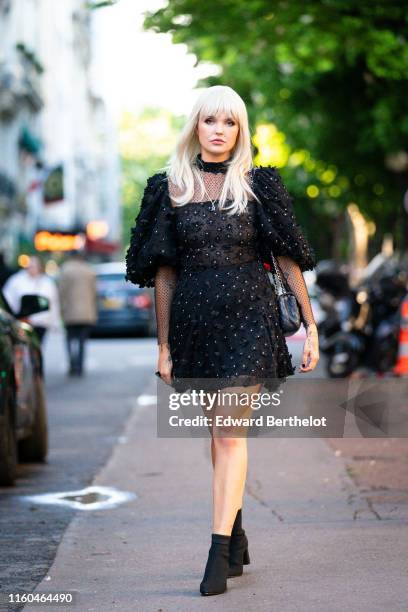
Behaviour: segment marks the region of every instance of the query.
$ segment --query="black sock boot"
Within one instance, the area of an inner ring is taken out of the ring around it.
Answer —
[[[239,509],[236,516],[232,530],[230,546],[229,561],[229,568],[228,577],[240,576],[243,572],[243,565],[249,564],[250,560],[248,550],[248,540],[245,531],[242,527],[242,509]]]
[[[213,533],[206,566],[203,579],[200,585],[200,591],[202,595],[215,595],[223,593],[227,587],[227,576],[229,569],[229,549],[231,536]]]
[[[240,535],[242,532],[242,508],[237,511],[237,512],[235,520],[232,528],[232,532],[231,535]]]

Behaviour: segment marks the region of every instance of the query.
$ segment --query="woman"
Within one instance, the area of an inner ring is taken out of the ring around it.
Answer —
[[[154,286],[159,350],[157,375],[179,392],[191,387],[191,380],[199,379],[199,388],[244,391],[250,399],[263,386],[275,388],[272,381],[283,381],[295,372],[279,322],[276,296],[263,263],[271,263],[271,251],[275,255],[284,274],[301,307],[302,319],[307,330],[301,373],[315,369],[319,356],[317,330],[302,272],[315,267],[315,255],[296,222],[292,201],[275,167],[253,167],[247,113],[244,102],[234,90],[226,86],[214,86],[205,90],[198,99],[182,132],[166,172],[155,174],[148,181],[126,255],[126,279],[143,287]],[[226,591],[227,577],[241,575],[244,564],[249,563],[248,540],[242,525],[242,503],[247,467],[247,440],[245,435],[231,435],[231,429],[210,427],[213,470],[213,530],[208,558],[200,588],[201,595],[214,595]],[[249,402],[227,407],[230,413],[247,416],[251,407]],[[220,403],[212,408],[211,416],[222,414],[225,409]]]

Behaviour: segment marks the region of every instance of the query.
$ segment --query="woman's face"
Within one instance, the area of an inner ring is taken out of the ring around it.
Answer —
[[[223,161],[227,159],[231,156],[231,152],[235,145],[239,131],[239,125],[229,114],[219,113],[216,116],[201,114],[199,120],[197,127],[197,133],[201,149],[201,153],[203,161]]]

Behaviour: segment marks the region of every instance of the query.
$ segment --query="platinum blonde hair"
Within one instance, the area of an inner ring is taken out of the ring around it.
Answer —
[[[179,206],[186,205],[194,196],[195,178],[199,185],[204,199],[205,187],[199,168],[193,163],[201,148],[196,129],[201,116],[217,115],[220,111],[231,116],[238,124],[239,128],[236,141],[228,160],[228,168],[219,200],[219,208],[233,214],[245,212],[249,196],[258,199],[252,190],[248,180],[248,173],[253,167],[250,132],[246,107],[241,97],[229,86],[216,85],[205,89],[197,99],[177,142],[175,149],[166,168],[168,178],[182,194],[172,197],[175,204]],[[229,198],[230,204],[225,204]]]

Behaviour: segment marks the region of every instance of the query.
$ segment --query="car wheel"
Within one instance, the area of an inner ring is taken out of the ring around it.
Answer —
[[[20,461],[25,462],[43,462],[48,454],[48,428],[47,421],[46,398],[43,378],[37,377],[35,383],[35,391],[36,415],[31,434],[19,442],[18,452]]]
[[[0,486],[11,486],[15,484],[18,459],[16,433],[14,425],[13,411],[14,407],[14,393],[12,388],[8,387],[6,393],[3,424],[0,427]]]

